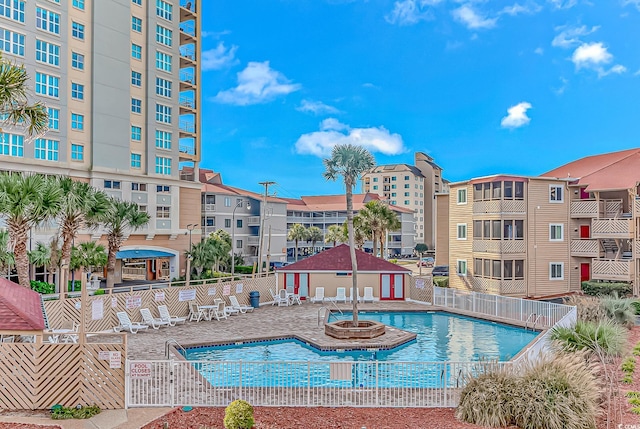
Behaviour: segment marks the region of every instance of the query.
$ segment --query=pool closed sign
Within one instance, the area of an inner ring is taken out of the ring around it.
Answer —
[[[130,363],[130,377],[133,379],[151,379],[151,363],[141,362]]]

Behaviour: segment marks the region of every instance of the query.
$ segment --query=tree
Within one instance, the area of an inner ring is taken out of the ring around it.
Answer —
[[[9,236],[8,231],[4,230],[0,230],[0,272],[10,274],[10,269],[14,266],[15,262],[13,253],[9,249]]]
[[[35,267],[44,267],[47,272],[48,268],[51,262],[51,248],[47,245],[41,242],[36,243],[36,248],[28,252],[29,262]]]
[[[0,176],[0,213],[5,219],[10,238],[10,242],[13,246],[16,267],[18,274],[19,284],[25,287],[30,287],[29,270],[29,262],[27,250],[28,236],[30,229],[45,221],[52,219],[59,213],[61,206],[62,193],[55,178],[37,174],[3,173]]]
[[[93,274],[93,269],[103,267],[107,265],[108,259],[107,253],[104,245],[93,242],[83,242],[77,247],[72,247],[69,268],[72,270],[80,269],[85,276],[88,273]]]
[[[49,271],[48,282],[53,284],[55,274],[59,271],[61,263],[61,252],[59,243],[59,239],[58,235],[53,235],[49,243],[50,253]]]
[[[109,199],[105,193],[96,189],[87,183],[76,181],[68,177],[59,178],[58,184],[63,192],[62,206],[58,218],[60,229],[60,233],[62,240],[61,257],[61,284],[65,284],[68,277],[70,266],[69,266],[72,250],[72,244],[74,239],[80,230],[89,226],[95,225],[105,218],[109,208]]]
[[[298,261],[298,245],[299,241],[307,239],[307,230],[302,224],[296,223],[290,229],[286,238],[290,241],[295,241],[295,261]]]
[[[323,240],[323,235],[322,231],[319,227],[315,226],[312,226],[307,229],[307,236],[306,238],[307,242],[311,242],[312,252],[312,254],[315,253],[315,247],[316,243]]]
[[[373,247],[373,255],[378,256],[378,242],[380,242],[380,248],[382,252],[382,240],[379,240],[383,233],[385,219],[384,204],[378,200],[373,200],[366,203],[363,208],[359,211],[357,216],[361,218],[362,222],[371,232],[371,236]]]
[[[381,249],[381,253],[384,258],[386,250],[385,247],[384,249],[387,235],[390,231],[396,231],[400,229],[402,225],[396,213],[388,206],[382,203],[382,228],[380,232],[379,238]]]
[[[365,223],[360,215],[356,214],[353,218],[354,243],[356,248],[363,251],[365,242],[372,239],[372,233]],[[342,228],[342,233],[348,243],[348,222],[344,221]]]
[[[418,243],[415,247],[415,252],[421,257],[428,251],[428,247],[426,244],[422,243]]]
[[[364,172],[373,168],[375,164],[375,160],[371,154],[365,149],[359,146],[348,144],[343,145],[336,145],[332,150],[331,158],[323,160],[325,167],[324,177],[328,180],[336,181],[342,175],[345,186],[348,232],[352,272],[352,297],[357,296],[357,263],[355,251],[353,220],[353,189],[357,181]],[[357,300],[353,299],[353,326],[358,327],[358,319]]]
[[[109,206],[103,220],[100,222],[106,231],[108,243],[107,276],[107,288],[112,288],[114,284],[114,280],[116,260],[116,254],[124,241],[125,235],[147,225],[150,218],[148,213],[139,210],[138,205],[133,202],[121,201],[114,198],[109,198]]]
[[[207,246],[206,240],[196,243],[192,247],[191,252],[187,252],[192,258],[191,264],[191,268],[195,270],[199,279],[201,274],[205,267],[211,266],[213,259],[213,257],[209,254],[210,246]]]
[[[220,271],[220,267],[223,261],[229,260],[229,253],[231,249],[231,240],[229,234],[225,231],[219,230],[209,236],[205,242],[207,247],[207,253],[209,256],[213,272]]]
[[[0,116],[6,118],[3,123],[13,126],[26,128],[28,134],[32,136],[43,134],[47,129],[48,123],[48,119],[46,107],[42,103],[38,101],[33,104],[29,104],[27,82],[29,78],[27,71],[23,66],[19,66],[4,59],[0,56]]]
[[[339,225],[330,225],[327,230],[325,237],[325,243],[332,243],[332,246],[335,247],[337,242],[347,242],[348,240],[343,233],[342,227]]]

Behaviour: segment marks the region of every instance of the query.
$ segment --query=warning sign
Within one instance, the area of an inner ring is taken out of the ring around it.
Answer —
[[[145,362],[134,362],[130,364],[130,377],[133,379],[151,379],[151,363]]]

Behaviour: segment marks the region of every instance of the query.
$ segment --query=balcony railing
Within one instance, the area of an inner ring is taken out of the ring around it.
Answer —
[[[192,122],[184,120],[180,120],[179,125],[179,127],[180,131],[193,134],[194,132],[195,134],[195,124]]]
[[[186,145],[180,145],[179,148],[179,152],[184,154],[195,155],[195,147]]]
[[[596,258],[600,256],[600,248],[598,240],[592,239],[581,239],[579,240],[572,240],[570,246],[571,256],[576,257],[583,257]]]
[[[191,70],[180,70],[180,74],[179,77],[181,82],[186,82],[190,84],[195,84],[195,75],[193,71]]]
[[[196,58],[195,49],[193,46],[181,46],[180,49],[180,56],[188,59],[195,62]]]
[[[591,268],[592,274],[592,278],[598,280],[628,281],[632,281],[634,272],[633,267],[634,259],[593,259]]]
[[[495,213],[499,214],[504,213],[526,213],[526,205],[524,200],[491,200],[489,201],[475,201],[473,204],[473,214],[484,214]]]
[[[640,217],[640,198],[638,197],[636,197],[634,201],[634,217]]]
[[[473,252],[481,252],[501,254],[504,253],[525,253],[525,244],[524,240],[474,240],[472,246]]]
[[[216,208],[215,204],[209,203],[201,204],[204,211],[208,212],[212,212],[216,210]]]
[[[180,0],[180,7],[195,13],[196,9],[196,0]]]
[[[591,234],[592,238],[633,238],[633,220],[629,218],[624,218],[620,219],[592,219],[592,230]]]
[[[259,237],[257,236],[251,236],[247,237],[247,244],[252,246],[256,246],[259,245]]]
[[[193,109],[195,108],[195,102],[193,96],[181,95],[180,96],[179,102],[181,106]]]
[[[476,277],[472,277],[471,283],[472,283],[474,291],[499,295],[503,295],[510,296],[508,295],[522,296],[526,294],[526,284],[524,279],[512,280],[505,280]]]
[[[249,226],[253,226],[260,225],[260,216],[251,216],[247,218],[247,225]]]
[[[188,35],[192,37],[195,37],[195,22],[193,21],[184,21],[186,22],[182,22],[179,24],[180,30],[181,32]]]
[[[608,199],[606,200],[575,200],[571,201],[570,209],[571,217],[574,218],[617,218],[621,216],[623,212],[623,203],[621,199]]]

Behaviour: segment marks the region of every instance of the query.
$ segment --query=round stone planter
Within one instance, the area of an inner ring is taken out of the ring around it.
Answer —
[[[377,337],[385,333],[385,325],[379,322],[362,320],[358,321],[358,326],[354,328],[352,321],[344,320],[325,324],[325,334],[338,339],[368,339]]]

